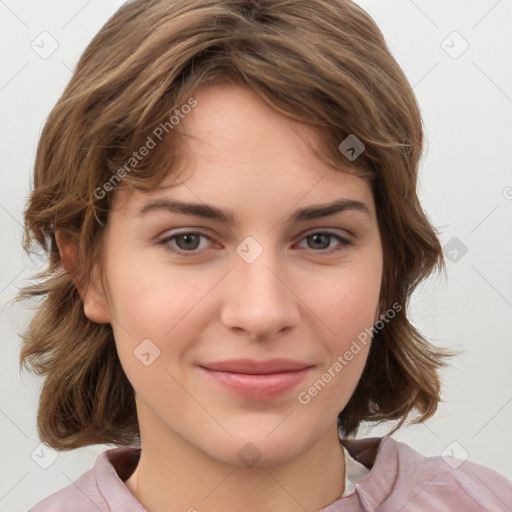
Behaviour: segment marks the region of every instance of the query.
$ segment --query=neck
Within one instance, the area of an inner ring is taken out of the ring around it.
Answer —
[[[344,453],[339,441],[337,425],[333,424],[316,444],[296,458],[275,465],[247,467],[233,466],[213,458],[188,443],[168,429],[156,433],[154,429],[145,432],[141,424],[141,456],[137,468],[125,483],[130,491],[149,512],[232,512],[243,510],[250,512],[302,512],[306,510],[320,510],[340,497],[344,490]]]

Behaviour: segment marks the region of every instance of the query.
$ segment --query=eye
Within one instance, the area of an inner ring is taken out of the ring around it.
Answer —
[[[201,245],[201,238],[203,238],[211,241],[211,238],[199,232],[182,232],[167,237],[159,241],[167,250],[173,253],[185,256],[191,256],[196,254]],[[170,242],[176,242],[175,246]],[[204,248],[204,246],[200,248]]]
[[[320,249],[320,251],[316,250],[313,252],[324,252],[331,253],[340,251],[345,249],[347,246],[353,244],[348,240],[333,232],[320,231],[306,235],[302,240],[307,242],[311,249],[311,247],[315,249]],[[330,243],[334,238],[340,243],[333,249],[325,251],[325,249],[329,249]]]
[[[186,256],[192,256],[196,255],[209,244],[201,244],[202,239],[212,242],[211,237],[199,232],[182,232],[165,237],[160,240],[159,244],[163,245],[165,249],[175,254]],[[308,234],[301,239],[301,243],[306,242],[308,246],[315,252],[331,254],[345,249],[347,246],[353,244],[348,240],[335,233],[326,231],[319,231]],[[333,248],[329,248],[333,239],[338,241],[338,245]]]

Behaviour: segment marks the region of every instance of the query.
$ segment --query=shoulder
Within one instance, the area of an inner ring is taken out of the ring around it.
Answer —
[[[471,461],[450,457],[438,456],[426,457],[404,443],[385,437],[384,442],[391,445],[389,452],[396,452],[397,476],[394,489],[395,497],[391,500],[403,506],[407,503],[404,510],[422,510],[422,507],[436,505],[435,510],[444,510],[463,509],[467,511],[478,510],[506,510],[507,504],[512,503],[512,482],[500,474],[489,468]]]
[[[404,512],[426,510],[447,511],[452,510],[479,511],[484,510],[503,511],[508,510],[512,501],[512,482],[492,469],[468,460],[441,456],[426,457],[406,444],[387,436],[373,443],[375,456],[370,472],[356,487],[360,501],[383,506],[383,510],[400,510]],[[363,458],[368,452],[368,440],[361,440],[366,442],[363,446]],[[357,457],[357,445],[351,446]]]
[[[71,484],[47,497],[35,505],[29,512],[136,512],[144,510],[127,488],[123,480],[140,451],[137,447],[119,447],[103,451],[97,458],[94,467],[86,472]]]
[[[72,510],[75,512],[107,511],[109,510],[105,501],[99,491],[94,473],[94,469],[90,469],[75,481],[69,485],[50,495],[35,505],[29,512],[63,512]]]

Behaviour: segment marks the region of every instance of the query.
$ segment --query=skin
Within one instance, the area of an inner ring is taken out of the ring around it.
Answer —
[[[111,322],[121,363],[135,391],[142,446],[141,462],[125,484],[149,512],[198,510],[202,512],[319,510],[339,498],[344,489],[344,456],[338,439],[336,419],[355,389],[368,355],[369,343],[306,405],[299,403],[298,394],[308,389],[349,348],[353,339],[376,321],[382,273],[382,249],[371,187],[362,179],[328,167],[313,155],[303,140],[314,142],[318,136],[313,127],[281,116],[250,90],[232,85],[217,85],[196,92],[197,105],[180,123],[195,139],[183,138],[180,145],[187,172],[177,180],[171,172],[163,188],[146,193],[117,188],[104,239],[104,286],[96,266],[87,289],[80,287],[86,316],[94,322]],[[283,356],[315,365],[293,390],[270,400],[247,399],[222,387],[198,369],[198,363],[244,357],[260,360]],[[137,210],[149,200],[163,197],[210,204],[235,212],[237,224],[157,210],[137,217]],[[288,223],[286,217],[298,208],[332,202],[342,197],[364,202],[370,214],[350,209],[324,218]],[[235,249],[250,235],[264,250],[251,264],[238,255]],[[150,339],[161,353],[148,367],[133,354],[144,339]],[[236,454],[250,441],[257,463],[249,468]],[[161,242],[178,231],[201,232],[200,245],[178,238]],[[72,268],[73,250],[59,241],[64,264]],[[327,230],[334,235],[315,242],[310,235]],[[167,247],[196,252],[192,257],[173,254]],[[353,242],[343,246],[335,234]]]

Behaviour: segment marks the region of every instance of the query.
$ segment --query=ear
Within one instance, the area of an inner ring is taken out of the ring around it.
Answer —
[[[84,313],[89,320],[96,323],[111,323],[111,317],[108,306],[104,289],[99,276],[99,270],[96,264],[93,265],[93,269],[86,283],[79,278],[76,271],[77,261],[77,248],[76,241],[68,238],[62,230],[56,230],[55,236],[62,264],[65,269],[70,275],[82,299],[84,306]]]

